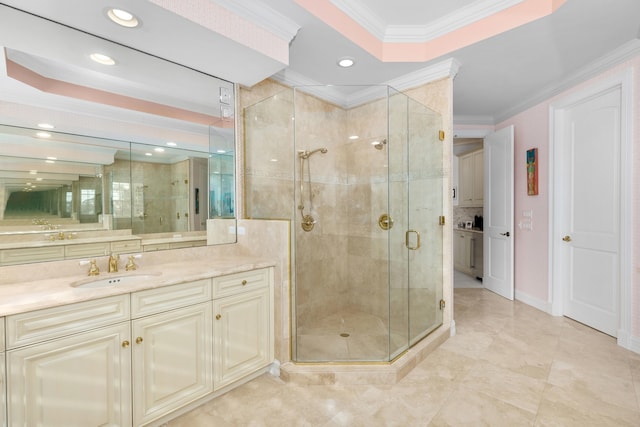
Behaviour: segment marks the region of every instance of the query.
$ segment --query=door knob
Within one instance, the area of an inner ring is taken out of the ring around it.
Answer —
[[[570,242],[572,240],[570,236],[568,235],[565,236],[561,239],[566,242]]]
[[[504,233],[500,233],[500,235],[508,237],[510,236],[510,232],[508,231]]]

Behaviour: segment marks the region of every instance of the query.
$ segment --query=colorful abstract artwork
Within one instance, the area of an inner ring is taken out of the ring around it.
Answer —
[[[526,151],[526,158],[527,180],[527,195],[538,195],[538,164],[537,147]]]

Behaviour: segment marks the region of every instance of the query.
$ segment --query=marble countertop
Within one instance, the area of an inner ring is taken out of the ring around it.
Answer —
[[[470,228],[465,228],[455,227],[454,230],[459,231],[469,232],[482,234],[484,230],[480,230],[479,228],[474,228],[468,229]]]
[[[154,275],[147,280],[127,284],[98,288],[84,288],[72,287],[73,283],[87,280],[88,276],[84,275],[0,285],[0,316],[4,316],[95,299],[188,282],[262,268],[275,266],[275,261],[250,257],[231,257],[229,258],[218,258],[207,264],[201,260],[192,262],[169,263],[154,265],[146,265],[132,272],[102,273],[95,279],[147,274]]]

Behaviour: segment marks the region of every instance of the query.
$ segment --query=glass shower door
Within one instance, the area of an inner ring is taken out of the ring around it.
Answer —
[[[405,241],[408,252],[409,314],[409,345],[411,346],[442,324],[443,313],[440,304],[442,297],[443,269],[443,227],[440,223],[440,219],[443,214],[443,170],[442,166],[443,144],[439,137],[442,126],[441,116],[413,99],[407,98],[407,163],[408,224]]]

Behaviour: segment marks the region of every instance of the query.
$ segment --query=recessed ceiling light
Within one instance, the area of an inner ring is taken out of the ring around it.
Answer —
[[[149,152],[147,152],[146,151],[145,156],[153,156],[153,154]]]
[[[177,143],[173,142],[169,141],[171,142],[167,142],[166,145],[169,146],[173,147],[177,146]]]
[[[40,123],[36,125],[39,126],[37,127],[44,129],[54,129],[54,126],[48,123]]]
[[[160,153],[165,151],[165,149],[161,147],[157,147],[153,149],[155,150],[153,151]]]
[[[132,28],[137,27],[140,23],[136,16],[129,12],[121,9],[112,8],[107,10],[107,15],[111,21],[117,24],[128,28]]]
[[[343,57],[338,60],[337,63],[340,67],[347,68],[351,67],[355,64],[355,60],[353,58],[347,57]]]
[[[47,132],[41,131],[36,133],[36,136],[40,138],[50,138],[51,136],[51,134]]]
[[[47,159],[49,160],[45,160],[45,163],[52,164],[56,163],[55,162],[55,160]]]
[[[357,135],[352,135],[348,137],[350,138],[348,139],[352,140],[356,140],[360,137]]]
[[[223,150],[219,149],[221,150],[217,150],[217,153],[222,154],[227,153],[225,152],[227,151]]]
[[[93,53],[89,56],[93,61],[103,65],[113,65],[115,64],[115,60],[109,56],[104,54],[98,53]]]

